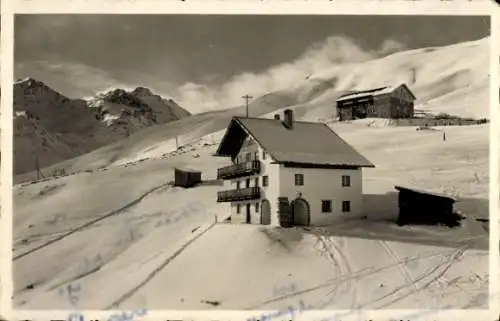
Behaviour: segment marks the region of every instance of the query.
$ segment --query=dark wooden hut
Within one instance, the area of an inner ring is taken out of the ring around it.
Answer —
[[[355,91],[339,96],[336,101],[337,114],[340,121],[359,119],[368,117],[379,118],[414,118],[414,102],[416,98],[409,88],[404,83],[396,87],[389,86],[360,91]]]
[[[192,187],[201,182],[201,171],[198,171],[190,168],[184,167],[179,167],[175,168],[175,178],[174,185],[189,188],[187,187]]]
[[[395,189],[399,191],[398,203],[399,205],[399,215],[397,221],[397,225],[415,224],[432,225],[443,224],[451,227],[459,225],[461,217],[455,213],[453,207],[456,200],[452,197],[446,195],[434,193],[416,189],[399,186],[395,186]]]

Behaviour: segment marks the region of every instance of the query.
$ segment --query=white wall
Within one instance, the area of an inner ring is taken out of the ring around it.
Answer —
[[[288,197],[289,202],[296,198],[298,192],[302,193],[302,197],[308,201],[310,208],[311,220],[310,225],[324,225],[332,223],[339,219],[343,220],[347,218],[359,217],[363,215],[362,196],[362,170],[321,169],[307,168],[289,168],[281,165],[279,170],[280,172],[280,196]],[[332,213],[322,213],[322,204],[321,200],[332,200]],[[295,173],[304,174],[304,186],[295,186]],[[350,212],[342,213],[342,201],[351,201]],[[342,175],[350,175],[350,187],[342,187]]]
[[[257,144],[245,146],[240,152],[243,161],[245,160],[244,153],[252,152],[252,159],[254,159],[254,152],[258,151],[258,158],[261,162],[261,174],[225,181],[224,190],[236,189],[236,182],[240,181],[240,188],[246,188],[246,180],[250,179],[250,188],[255,186],[255,178],[259,178],[258,185],[261,189],[261,199],[257,200],[227,203],[227,207],[231,214],[231,222],[237,224],[246,223],[246,204],[251,203],[250,212],[252,224],[260,224],[262,207],[261,200],[265,198],[269,201],[271,209],[271,226],[279,226],[278,205],[278,196],[288,197],[289,202],[296,198],[298,192],[302,192],[302,197],[309,202],[311,213],[311,225],[325,225],[333,223],[338,220],[363,216],[362,191],[362,170],[319,169],[303,168],[290,168],[277,164],[270,164],[274,161],[268,153],[263,160],[263,149]],[[322,213],[321,200],[332,200],[332,213]],[[295,173],[300,173],[304,175],[304,186],[295,186]],[[342,212],[342,201],[350,201],[351,211],[346,213]],[[342,187],[342,175],[349,175],[351,185],[347,187]],[[266,174],[268,178],[268,186],[263,188],[263,178]],[[255,212],[255,205],[259,201],[259,212]],[[237,204],[240,204],[240,214],[237,213]]]
[[[236,179],[225,181],[224,190],[236,189],[237,180],[240,182],[240,188],[246,188],[246,179],[250,179],[250,187],[255,187],[255,177],[259,179],[258,185],[261,189],[261,199],[259,200],[254,200],[250,201],[251,205],[250,211],[252,224],[260,224],[261,218],[261,200],[265,198],[269,201],[271,209],[271,225],[275,226],[279,226],[279,220],[277,214],[277,201],[279,194],[279,164],[271,164],[272,160],[269,154],[266,155],[266,159],[263,159],[263,150],[259,145],[255,144],[253,145],[249,145],[241,149],[239,155],[243,155],[242,160],[245,161],[245,155],[248,151],[252,153],[252,160],[255,151],[258,151],[258,158],[261,162],[261,175],[256,175],[248,176]],[[230,204],[231,218],[232,223],[240,224],[246,222],[246,207],[247,201],[241,202],[234,202]],[[268,186],[263,188],[263,176],[268,175]],[[255,207],[255,203],[259,202],[259,212],[256,214]],[[237,204],[240,204],[240,214],[237,214]]]
[[[259,154],[261,162],[261,177],[268,175],[268,187],[262,187],[262,177],[261,180],[261,199],[266,199],[270,202],[271,214],[271,226],[279,226],[279,220],[277,212],[278,202],[278,198],[280,195],[280,178],[279,180],[280,173],[279,168],[279,164],[270,164],[274,161],[268,153],[265,160],[263,158],[263,150],[259,145]]]
[[[275,164],[271,164],[272,160],[269,154],[266,155],[266,159],[263,159],[263,150],[258,144],[250,144],[241,149],[238,156],[242,155],[242,161],[245,161],[245,154],[249,152],[252,153],[252,159],[254,159],[254,152],[258,152],[258,158],[261,162],[261,175],[256,175],[248,176],[230,180],[224,181],[224,190],[236,189],[236,183],[240,181],[240,188],[246,188],[246,180],[250,178],[250,187],[255,187],[255,177],[259,179],[258,185],[261,189],[261,199],[250,201],[250,220],[252,224],[260,224],[260,220],[262,211],[261,200],[265,198],[269,201],[271,208],[271,225],[279,226],[278,216],[276,215],[279,190],[279,165]],[[231,213],[231,223],[241,224],[242,223],[246,223],[246,206],[249,202],[247,200],[242,202],[236,202],[228,203],[229,209]],[[269,177],[268,182],[268,186],[264,187],[262,186],[263,178],[261,178],[266,175]],[[259,205],[259,212],[255,212],[255,205],[258,201]],[[237,213],[237,204],[240,204],[240,214]]]

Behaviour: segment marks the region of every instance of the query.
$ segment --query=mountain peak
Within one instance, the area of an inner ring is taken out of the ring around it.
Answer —
[[[105,93],[99,98],[104,101],[111,102],[109,103],[123,104],[136,107],[140,107],[144,105],[140,100],[134,93],[120,88],[116,88],[118,89],[113,89]]]
[[[145,87],[140,86],[131,91],[132,96],[133,95],[147,96],[151,96],[155,95],[150,89]]]
[[[41,81],[39,81],[32,77],[24,77],[26,78],[18,79],[14,84],[14,85],[18,85],[30,87],[39,86],[47,86]]]

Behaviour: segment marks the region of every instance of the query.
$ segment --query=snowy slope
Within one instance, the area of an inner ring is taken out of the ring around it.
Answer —
[[[337,65],[309,76],[295,86],[267,94],[253,101],[250,107],[250,115],[272,117],[273,112],[284,107],[293,107],[305,120],[328,120],[336,115],[334,104],[335,98],[346,91],[379,87],[385,85],[398,85],[402,82],[406,82],[417,96],[416,109],[454,114],[465,117],[488,118],[489,102],[489,79],[488,58],[490,37],[480,40],[452,45],[439,48],[426,48],[396,53],[383,58],[361,63]],[[224,129],[230,118],[235,115],[244,115],[244,108],[239,107],[198,114],[159,126],[143,130],[125,139],[80,157],[63,162],[47,170],[51,172],[63,168],[69,172],[119,164],[127,161],[141,159],[141,155],[155,146],[161,146],[162,152],[170,152],[175,146],[175,135],[182,145],[196,140],[205,135]],[[16,177],[16,181],[30,180],[36,177],[35,173]]]
[[[95,169],[41,182],[17,185],[14,189],[14,305],[23,309],[93,309],[114,308],[185,309],[248,309],[285,308],[301,299],[319,309],[366,308],[485,308],[487,304],[488,282],[488,226],[475,218],[488,218],[488,146],[489,125],[438,128],[434,131],[416,131],[414,127],[367,126],[366,121],[330,124],[334,130],[377,166],[364,171],[364,193],[367,218],[325,228],[268,229],[258,226],[231,226],[223,223],[227,215],[216,202],[216,192],[222,188],[214,179],[218,168],[228,164],[228,160],[211,156],[231,116],[243,112],[237,109],[190,116],[169,124],[147,129],[123,141],[58,165],[78,170],[89,168]],[[392,220],[397,216],[397,200],[393,188],[395,184],[414,185],[438,192],[450,193],[458,198],[456,207],[467,216],[463,226],[456,229],[441,227],[397,227]],[[297,119],[330,120],[334,114],[331,99],[347,86],[319,88],[318,78],[331,79],[326,70],[324,75],[313,75],[297,88],[269,95],[256,102],[252,111],[270,118],[275,111],[288,106],[295,110]],[[447,51],[440,60],[432,61],[426,82],[435,86],[423,87],[436,102],[444,96],[435,96],[434,88],[443,82],[443,88],[449,85],[447,74],[465,64],[452,59],[464,59],[487,43],[483,40],[476,43],[396,54],[385,58],[386,64],[399,55],[406,56],[407,62],[417,61],[421,56]],[[436,109],[466,113],[468,107],[459,92],[475,89],[480,100],[487,102],[487,92],[479,78],[477,88],[458,81],[456,90],[448,91],[448,99],[431,106]],[[205,183],[192,189],[174,188],[167,183],[173,179],[173,167],[185,165],[202,170]],[[470,75],[487,76],[487,70],[466,62]],[[487,115],[488,105],[477,104],[474,110],[476,114]],[[173,153],[176,134],[185,147]],[[447,141],[442,140],[442,130],[446,131]],[[380,64],[375,60],[364,65]]]
[[[202,137],[225,128],[232,116],[244,114],[244,108],[235,108],[227,110],[194,115],[164,124],[145,129],[120,141],[103,147],[87,154],[48,167],[44,170],[49,173],[57,169],[64,169],[68,172],[99,168],[143,158],[145,153],[149,153],[152,149],[156,149],[155,154],[170,152],[175,149],[175,137],[178,136],[179,145],[185,145],[197,141]],[[293,106],[297,102],[288,94],[279,92],[265,95],[255,100],[251,106],[252,116],[270,113],[280,107]],[[14,177],[17,182],[36,179],[36,173],[32,172]]]
[[[191,152],[163,159],[152,159],[131,165],[22,186],[15,187],[16,210],[14,234],[15,302],[25,308],[70,308],[71,304],[63,288],[69,284],[81,286],[77,304],[81,308],[107,308],[117,304],[122,308],[136,307],[189,309],[276,308],[287,306],[287,298],[265,303],[274,297],[273,288],[293,283],[300,289],[312,289],[292,298],[318,302],[341,280],[345,280],[347,288],[326,306],[333,308],[356,306],[398,308],[436,308],[451,304],[456,307],[484,307],[486,303],[488,259],[488,234],[475,217],[487,217],[488,161],[488,126],[447,128],[449,139],[445,144],[438,133],[417,132],[412,128],[373,128],[362,125],[335,125],[338,132],[378,166],[365,172],[365,198],[368,220],[351,222],[325,230],[277,232],[286,244],[270,240],[258,227],[213,225],[216,215],[221,223],[227,214],[220,210],[215,200],[216,191],[222,188],[214,183],[187,190],[164,185],[173,178],[173,166],[186,165],[201,169],[206,180],[213,180],[217,168],[225,164],[227,160],[211,157],[216,145],[198,147],[194,158]],[[392,185],[409,182],[440,192],[453,192],[460,198],[456,207],[469,217],[460,229],[413,227],[398,228],[386,219],[395,218],[396,211]],[[338,255],[323,257],[318,238],[328,245],[332,242],[344,243],[345,249],[336,249],[347,256],[340,261],[342,273],[334,265]],[[409,257],[419,265],[408,272],[394,264]],[[419,293],[409,282],[407,273],[412,279],[421,278]],[[348,282],[351,273],[360,276],[354,285]],[[406,158],[414,159],[416,165],[410,169],[406,166]],[[367,246],[375,259],[364,260]],[[103,217],[107,217],[83,229],[78,227]],[[200,301],[221,301],[217,307]],[[188,242],[202,232],[201,237],[192,243]],[[192,209],[181,213],[193,201]],[[63,239],[43,245],[58,237]],[[247,295],[239,297],[242,288]],[[313,289],[323,283],[325,288]]]

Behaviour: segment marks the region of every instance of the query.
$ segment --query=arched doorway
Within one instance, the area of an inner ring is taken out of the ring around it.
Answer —
[[[291,207],[293,215],[293,225],[299,225],[306,226],[310,224],[310,208],[308,202],[303,198],[297,198],[291,202]]]
[[[271,222],[271,212],[270,203],[267,199],[263,199],[261,203],[261,224],[265,225],[269,225]]]

